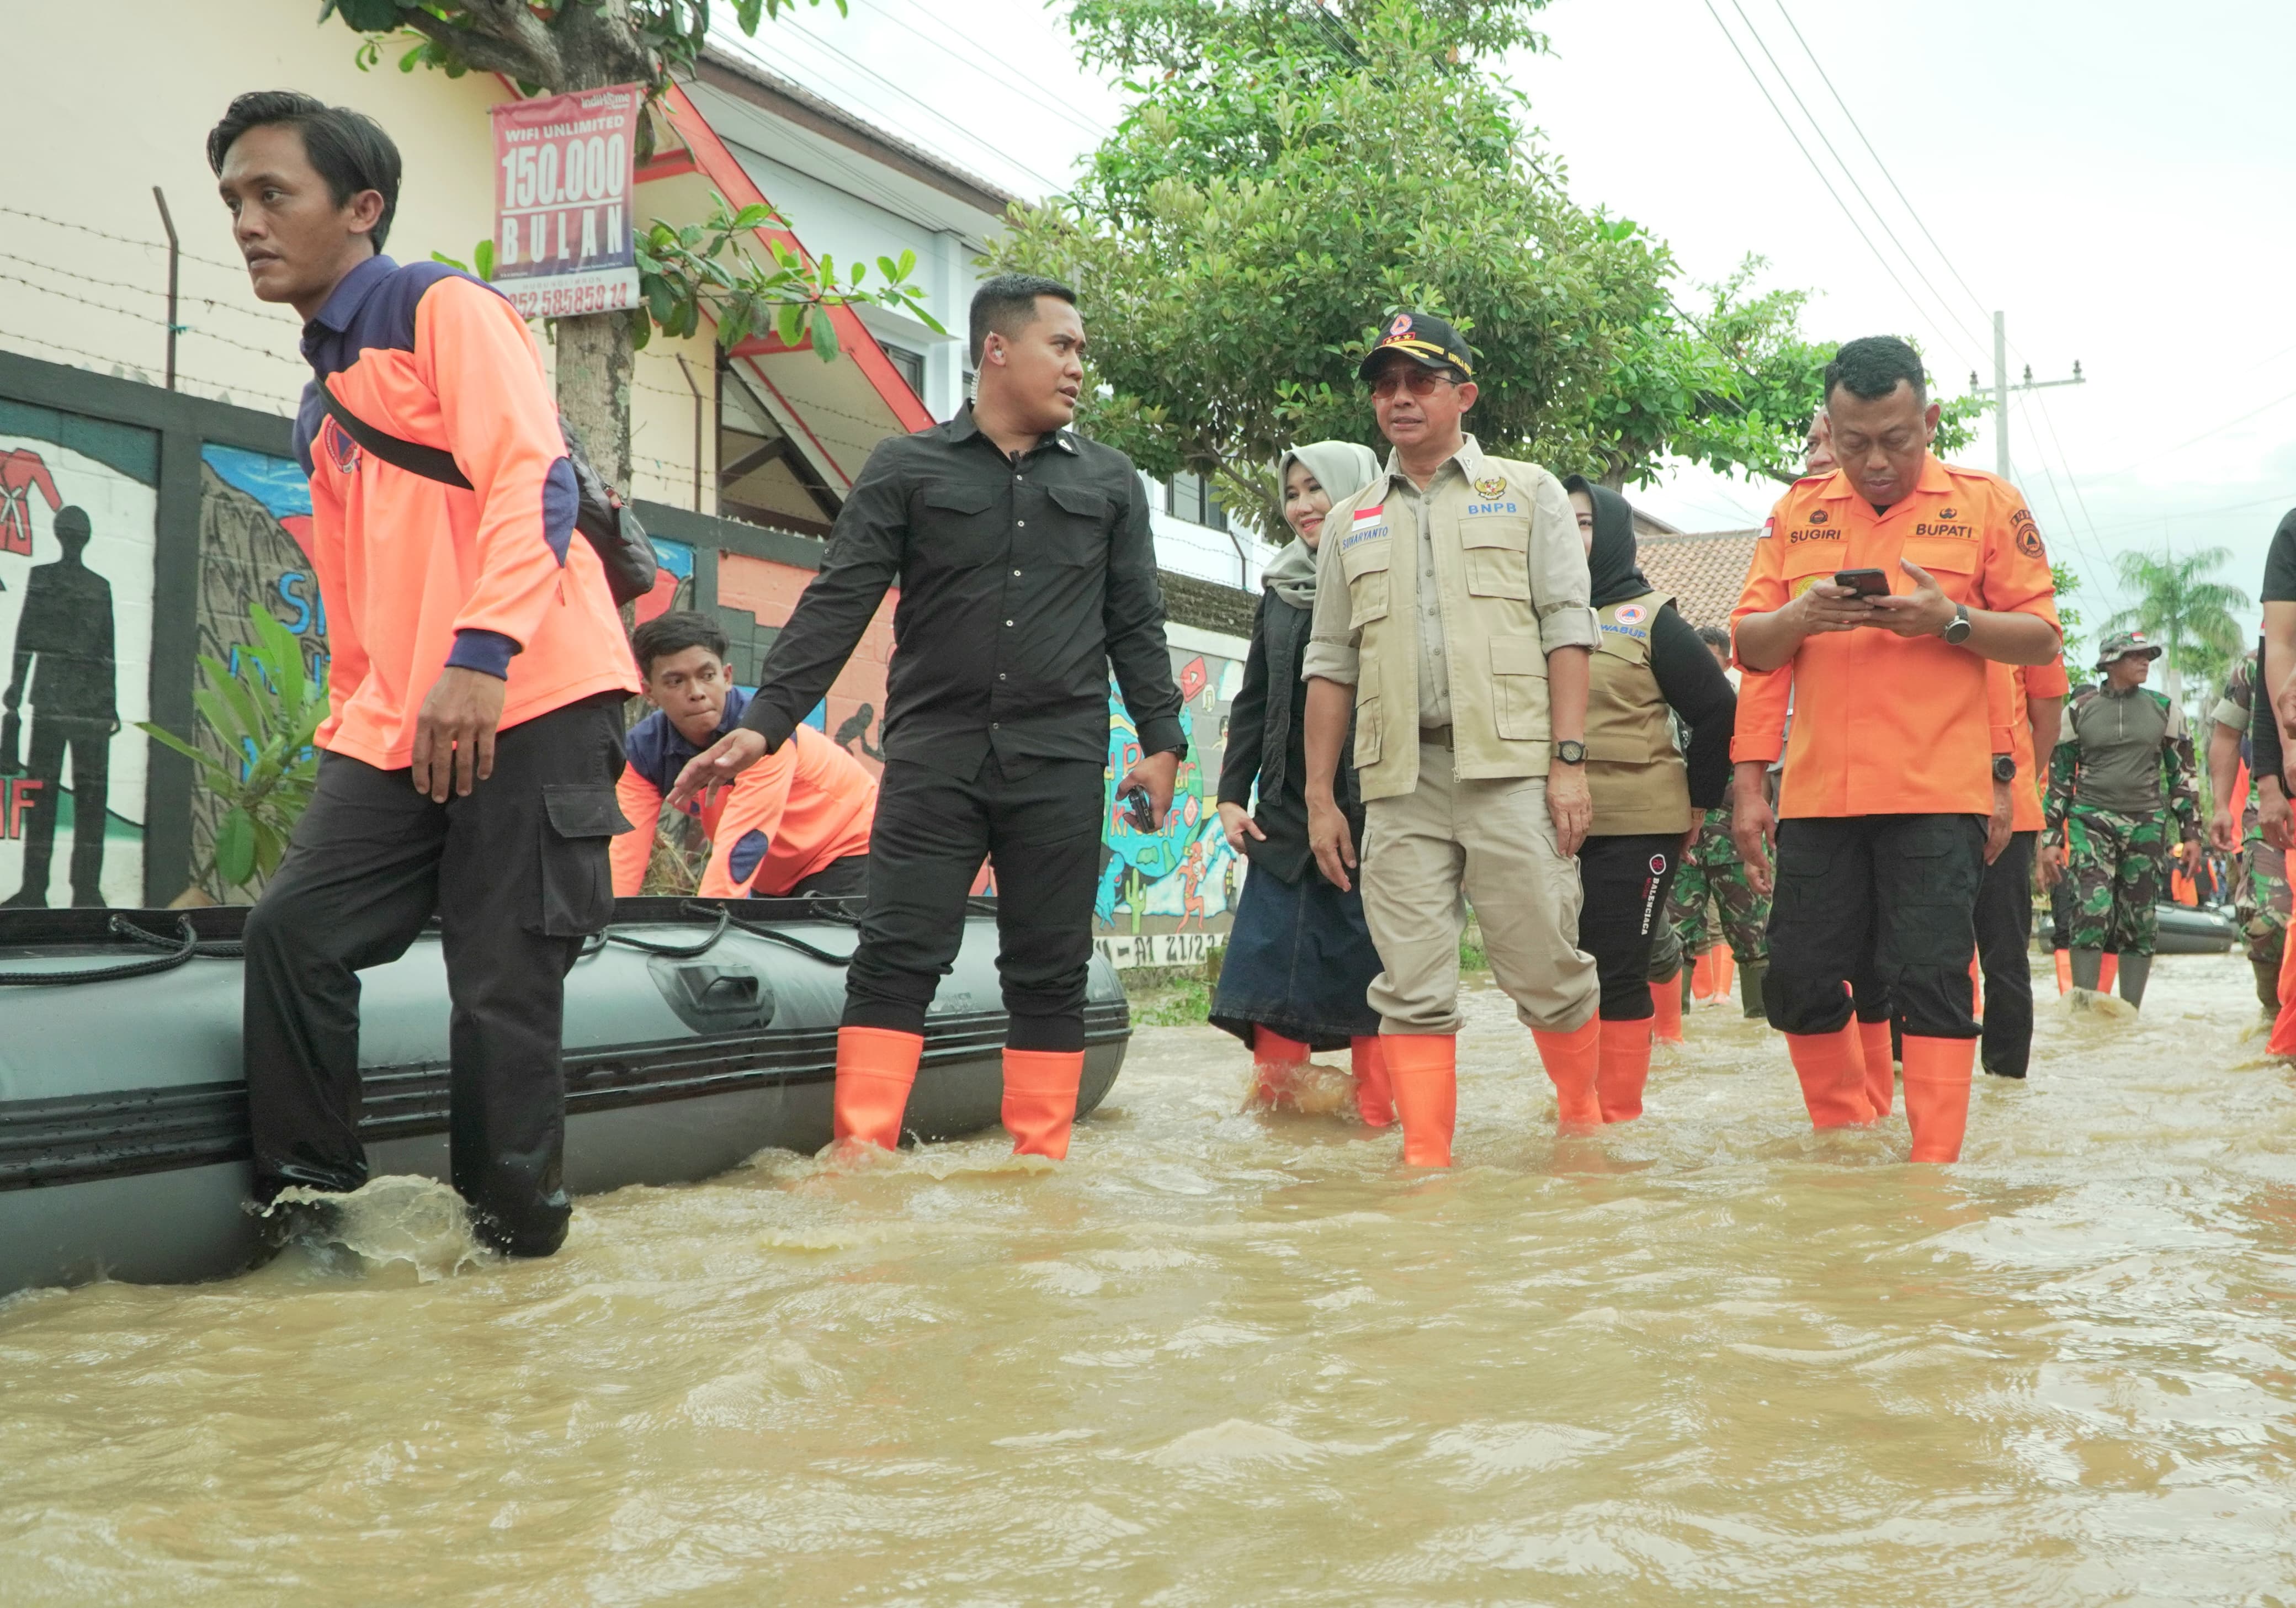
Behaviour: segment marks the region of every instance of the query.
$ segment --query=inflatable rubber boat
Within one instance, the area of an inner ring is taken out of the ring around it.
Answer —
[[[249,1267],[257,1251],[240,1029],[242,907],[189,911],[0,910],[0,1293],[103,1277],[168,1284],[226,1276]],[[843,900],[619,900],[614,925],[576,962],[566,989],[567,1185],[576,1194],[701,1180],[774,1146],[810,1153],[831,1141],[836,1030],[856,929]],[[435,927],[396,963],[362,972],[363,1132],[373,1173],[447,1177],[448,995]],[[998,1123],[1004,1035],[992,904],[975,900],[958,958],[932,1003],[904,1135],[928,1143],[981,1130]],[[1095,955],[1090,981],[1079,1117],[1097,1106],[1118,1075],[1131,1029],[1116,972]]]
[[[2227,952],[2241,940],[2240,930],[2230,916],[2218,908],[2188,907],[2163,901],[2156,906],[2157,924],[2156,954],[2218,954]]]

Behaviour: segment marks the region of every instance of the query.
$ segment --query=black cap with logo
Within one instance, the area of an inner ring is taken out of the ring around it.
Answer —
[[[1471,379],[1473,372],[1472,353],[1465,340],[1447,321],[1427,313],[1406,311],[1395,314],[1358,368],[1358,379],[1369,381],[1385,353],[1398,352],[1429,368],[1455,368]]]

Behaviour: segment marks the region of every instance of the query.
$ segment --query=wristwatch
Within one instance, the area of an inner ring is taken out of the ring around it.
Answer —
[[[1992,776],[1997,783],[2006,783],[2013,782],[2016,772],[2015,761],[2011,755],[1997,754],[1992,757]]]
[[[1561,740],[1554,744],[1554,759],[1563,765],[1578,766],[1586,763],[1587,751],[1584,742],[1577,740]]]
[[[1966,604],[1956,603],[1955,619],[1944,627],[1941,633],[1944,641],[1950,645],[1959,645],[1964,643],[1972,634],[1972,627]]]

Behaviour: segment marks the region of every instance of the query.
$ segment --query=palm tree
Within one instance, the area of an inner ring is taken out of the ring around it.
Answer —
[[[2124,551],[2115,557],[2121,588],[2136,601],[2106,621],[2107,631],[2136,629],[2164,646],[2164,691],[2177,709],[2184,709],[2183,675],[2191,670],[2202,677],[2204,689],[2212,667],[2222,668],[2241,652],[2245,636],[2234,611],[2250,607],[2251,598],[2237,587],[2213,578],[2214,573],[2231,559],[2229,550],[2220,546],[2198,549],[2178,560],[2165,546],[2161,557],[2140,551]]]

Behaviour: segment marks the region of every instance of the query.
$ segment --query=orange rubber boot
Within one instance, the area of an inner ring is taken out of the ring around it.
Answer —
[[[1649,985],[1655,1012],[1652,1021],[1652,1038],[1656,1043],[1680,1046],[1684,1041],[1682,998],[1679,974]]]
[[[1292,1092],[1292,1073],[1310,1057],[1308,1045],[1276,1033],[1263,1024],[1254,1024],[1252,1047],[1257,1072],[1255,1100],[1272,1106]]]
[[[1711,948],[1695,958],[1692,967],[1692,995],[1696,1001],[1710,1001],[1717,995],[1718,949]]]
[[[1592,1017],[1579,1029],[1567,1033],[1534,1030],[1532,1034],[1541,1062],[1558,1094],[1557,1128],[1562,1131],[1591,1131],[1604,1120],[1597,1092],[1602,1045],[1602,1024],[1597,1017]]]
[[[1041,1154],[1055,1161],[1066,1158],[1086,1053],[1026,1051],[1007,1047],[1003,1054],[1002,1122],[1014,1138],[1013,1154]]]
[[[2059,993],[2061,997],[2070,992],[2071,986],[2070,959],[2070,951],[2060,948],[2054,951],[2056,978]]]
[[[2108,995],[2114,992],[2118,973],[2119,955],[2109,951],[2103,954],[2101,963],[2098,992]]]
[[[1403,1131],[1403,1161],[1406,1166],[1447,1169],[1451,1164],[1451,1144],[1456,1121],[1456,1036],[1450,1035],[1382,1034],[1382,1046],[1392,1092],[1393,1105]]]
[[[1959,1159],[1964,1136],[1977,1043],[1975,1039],[1948,1039],[1907,1035],[1904,1040],[1904,1092],[1906,1114],[1912,1138],[1911,1161],[1949,1163]]]
[[[1866,1097],[1876,1119],[1887,1117],[1891,1112],[1896,1079],[1890,1021],[1867,1022],[1853,1018],[1853,1026],[1859,1039],[1864,1069]]]
[[[1981,983],[1981,970],[1979,957],[1973,951],[1969,968],[1969,972],[1972,987],[1972,1014],[1981,1021],[1983,1013],[1983,997]]]
[[[921,1035],[895,1030],[849,1026],[839,1029],[833,1102],[833,1135],[839,1142],[852,1140],[890,1150],[898,1148],[903,1115],[924,1043]]]
[[[1866,1093],[1863,1047],[1853,1020],[1835,1032],[1823,1035],[1786,1035],[1790,1056],[1801,1087],[1814,1129],[1824,1129],[1863,1125],[1874,1120],[1874,1112]]]
[[[1382,1041],[1378,1035],[1355,1036],[1351,1040],[1351,1057],[1359,1118],[1368,1127],[1383,1128],[1395,1121],[1395,1105]]]
[[[1652,1030],[1650,1019],[1601,1022],[1596,1090],[1601,1118],[1605,1123],[1632,1120],[1643,1114],[1643,1095],[1650,1066]]]

